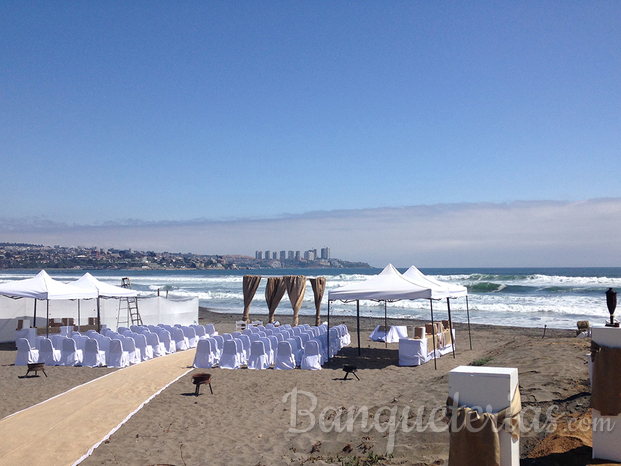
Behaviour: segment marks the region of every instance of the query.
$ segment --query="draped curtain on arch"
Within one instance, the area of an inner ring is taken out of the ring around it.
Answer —
[[[296,276],[284,276],[287,291],[293,310],[293,319],[292,326],[297,326],[299,321],[298,317],[299,311],[301,308],[305,293],[306,287],[306,277],[301,275]]]
[[[311,283],[314,295],[314,299],[316,311],[315,326],[319,326],[321,323],[320,313],[321,307],[321,303],[324,293],[325,289],[326,281],[325,277],[318,277],[316,278],[311,278],[309,279]]]
[[[275,311],[283,296],[286,290],[286,286],[284,277],[269,277],[267,283],[265,293],[265,297],[269,312],[269,317],[268,322],[273,324]]]
[[[261,280],[261,276],[244,275],[243,280],[243,286],[244,306],[244,310],[242,320],[248,322],[249,322],[249,312],[251,303],[254,296]]]

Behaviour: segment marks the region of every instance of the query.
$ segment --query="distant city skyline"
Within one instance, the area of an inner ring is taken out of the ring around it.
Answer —
[[[303,258],[305,260],[315,260],[320,259],[327,260],[331,258],[331,253],[330,248],[326,246],[320,250],[320,255],[317,254],[317,249],[313,248],[305,251],[302,254],[301,250],[280,250],[280,252],[268,250],[263,251],[259,250],[255,251],[255,259],[260,260],[264,260],[295,261],[293,260],[299,261]]]

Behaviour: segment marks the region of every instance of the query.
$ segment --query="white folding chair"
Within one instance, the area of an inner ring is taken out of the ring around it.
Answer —
[[[176,341],[172,340],[170,332],[163,328],[158,331],[158,336],[160,340],[164,345],[166,353],[169,354],[176,352]]]
[[[199,340],[197,345],[196,352],[193,364],[193,367],[198,368],[211,368],[215,363],[212,350],[211,345],[212,340],[204,339],[206,340]]]
[[[188,340],[189,349],[190,348],[195,348],[199,339],[196,334],[196,332],[194,328],[189,326],[183,326],[182,328],[184,335]]]
[[[236,341],[231,340],[224,341],[222,354],[220,358],[219,367],[225,369],[238,369],[240,366],[239,354],[238,354]]]
[[[251,351],[249,359],[247,364],[249,369],[267,369],[269,366],[269,358],[266,353],[263,341],[254,341],[251,346]]]
[[[141,361],[145,361],[151,359],[153,359],[154,355],[153,348],[149,345],[148,345],[146,336],[143,334],[140,334],[133,336],[135,342],[136,348],[140,350]]]
[[[160,342],[158,334],[153,332],[146,335],[147,343],[152,349],[154,359],[155,358],[160,357],[166,355],[166,349],[164,343]]]
[[[268,357],[268,366],[274,364],[274,351],[272,348],[271,341],[266,337],[262,337],[259,341],[263,342],[265,351],[265,353]]]
[[[129,358],[129,364],[137,364],[141,362],[141,358],[140,349],[136,348],[134,339],[130,337],[122,337],[123,345],[123,349],[128,352]]]
[[[107,358],[107,366],[110,367],[121,368],[126,367],[130,365],[128,352],[124,350],[123,346],[123,342],[119,339],[112,339],[110,343],[109,350],[106,356]]]
[[[176,345],[176,351],[184,351],[189,349],[189,342],[182,329],[178,327],[173,327],[171,336],[174,341]]]
[[[278,343],[276,355],[276,359],[274,369],[280,370],[284,370],[295,369],[296,365],[294,356],[292,350],[291,343],[287,341],[282,341]]]
[[[64,366],[73,366],[82,364],[83,360],[83,351],[77,348],[75,340],[69,338],[65,338],[62,343],[61,356],[59,363],[59,365]]]
[[[318,342],[314,340],[310,340],[306,342],[304,349],[304,353],[301,361],[300,368],[306,370],[321,370],[321,365],[322,359]]]
[[[39,347],[39,355],[38,362],[43,363],[49,366],[53,366],[57,365],[60,360],[61,356],[61,351],[54,348],[50,339],[46,338],[40,340]]]
[[[17,350],[15,362],[15,366],[25,366],[33,363],[37,363],[39,359],[39,352],[37,349],[31,348],[29,340],[25,338],[18,338],[16,341]]]
[[[98,367],[106,365],[106,352],[99,350],[99,345],[97,340],[93,338],[89,338],[85,343],[83,366],[92,367]]]

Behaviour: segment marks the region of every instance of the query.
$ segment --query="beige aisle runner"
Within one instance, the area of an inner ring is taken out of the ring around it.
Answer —
[[[71,466],[83,456],[153,395],[190,370],[195,353],[193,349],[146,361],[131,367],[121,369],[69,391],[0,421],[0,464],[6,466],[37,464]]]

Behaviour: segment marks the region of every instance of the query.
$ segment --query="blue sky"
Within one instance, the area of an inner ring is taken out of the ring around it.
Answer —
[[[505,206],[517,202],[574,202],[620,197],[621,141],[621,2],[39,2],[5,1],[0,4],[0,195],[2,204],[0,236],[12,241],[19,235],[46,240],[41,221],[65,225],[63,245],[75,242],[80,228],[138,221],[150,224],[274,220],[273,244],[257,244],[240,236],[237,250],[215,251],[202,234],[176,243],[195,252],[254,254],[254,249],[278,249],[291,233],[276,229],[278,219],[307,215],[325,222],[336,211],[366,216],[405,207],[428,206],[436,215],[455,203],[464,209]],[[308,227],[316,233],[317,243],[286,246],[295,249],[321,247],[338,239],[322,238],[322,222]],[[358,260],[374,240],[361,238],[348,259]],[[515,265],[515,257],[508,253],[489,265]],[[145,228],[134,246],[139,248],[156,231]],[[128,240],[121,234],[98,238],[98,243]],[[343,239],[355,232],[356,223],[342,229]],[[561,255],[547,259],[551,266],[566,259]],[[373,259],[383,264],[381,250]],[[577,253],[583,245],[572,243]]]

